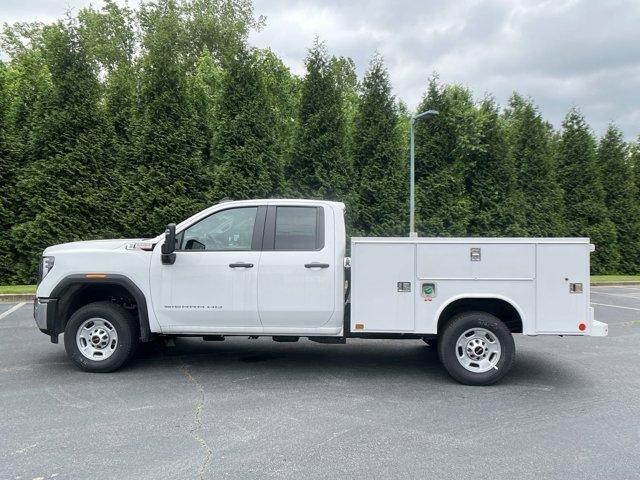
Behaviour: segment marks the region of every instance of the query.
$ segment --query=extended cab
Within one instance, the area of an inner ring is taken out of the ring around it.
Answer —
[[[169,225],[164,234],[149,240],[130,239],[77,242],[48,247],[42,257],[34,314],[38,327],[56,343],[61,332],[70,359],[85,371],[106,372],[119,368],[131,358],[139,342],[148,342],[155,336],[200,336],[207,340],[223,340],[225,336],[270,336],[277,341],[297,341],[301,336],[323,343],[345,343],[348,338],[420,339],[437,348],[442,364],[455,379],[466,384],[491,384],[506,374],[514,361],[515,348],[512,334],[606,336],[607,325],[595,320],[589,302],[589,256],[593,246],[585,238],[351,238],[351,258],[347,258],[343,203],[325,201],[273,199],[225,202],[214,205],[177,225]]]

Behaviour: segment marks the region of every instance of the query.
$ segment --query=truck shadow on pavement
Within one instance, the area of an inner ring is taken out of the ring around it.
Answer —
[[[306,381],[311,377],[319,381],[339,379],[344,382],[369,381],[373,384],[384,381],[420,383],[424,385],[448,385],[462,387],[449,377],[439,361],[436,350],[419,341],[355,340],[346,345],[323,345],[304,340],[294,343],[275,343],[270,340],[229,339],[224,342],[207,342],[194,338],[178,338],[170,348],[158,342],[143,345],[133,361],[119,371],[109,374],[89,374],[79,371],[60,350],[43,352],[27,366],[15,367],[7,370],[30,370],[49,376],[74,374],[97,376],[108,375],[113,377],[157,373],[185,363],[198,375],[215,379],[222,375],[228,380],[254,374],[279,379]],[[558,356],[552,359],[540,353],[520,348],[513,369],[498,385],[528,387],[540,390],[584,388],[591,386],[592,380],[587,374],[588,367],[581,368],[579,364],[563,362]]]
[[[261,374],[283,375],[289,379],[328,376],[338,376],[346,380],[366,378],[380,380],[387,378],[415,380],[441,384],[457,384],[448,375],[440,363],[435,349],[419,341],[403,340],[396,341],[382,340],[352,340],[346,345],[321,345],[305,340],[294,343],[275,343],[267,339],[252,340],[240,339],[229,339],[224,342],[206,342],[199,339],[181,338],[175,340],[175,346],[168,347],[158,343],[145,345],[127,370],[137,371],[173,362],[171,357],[177,357],[201,373],[214,375],[219,371],[227,377],[235,374],[244,375],[252,368]],[[517,353],[514,369],[498,384],[503,385],[537,385],[541,387],[558,388],[589,385],[590,381],[577,365],[564,363],[558,358],[554,360],[533,351],[522,350]]]

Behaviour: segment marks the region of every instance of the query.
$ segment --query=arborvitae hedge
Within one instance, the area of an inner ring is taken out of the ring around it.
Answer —
[[[50,25],[16,25],[5,29],[2,38],[5,62],[0,63],[0,284],[33,282],[39,255],[47,245],[79,239],[156,236],[168,222],[176,222],[223,197],[246,198],[291,195],[339,200],[347,203],[349,235],[405,235],[408,231],[408,169],[409,113],[403,104],[395,101],[383,60],[376,56],[360,84],[352,59],[332,55],[316,40],[306,59],[306,74],[294,76],[273,52],[248,46],[248,33],[264,21],[254,15],[250,1],[157,0],[132,10],[107,1],[101,10],[88,8]],[[619,132],[612,126],[598,145],[580,113],[571,110],[559,132],[546,122],[532,101],[515,94],[503,110],[490,99],[476,101],[466,87],[442,84],[432,77],[417,110],[438,109],[441,115],[416,124],[417,228],[421,235],[469,235],[590,236],[598,248],[592,257],[594,273],[639,273],[640,150],[636,144],[625,145]]]
[[[344,97],[324,45],[316,40],[306,59],[307,72],[303,82],[298,118],[298,126],[295,137],[291,161],[287,170],[291,192],[304,197],[325,198],[339,200],[349,195],[352,177],[352,166],[348,155],[345,116],[343,105]]]
[[[597,246],[596,252],[592,257],[592,272],[601,274],[614,273],[620,264],[620,255],[616,227],[610,218],[605,202],[605,192],[602,182],[602,170],[597,161],[595,142],[581,113],[575,109],[571,109],[563,122],[563,129],[559,147],[559,168],[561,184],[565,192],[565,222],[570,236],[589,236]]]
[[[218,128],[215,139],[215,156],[219,164],[215,176],[215,191],[218,198],[226,197],[239,199],[268,197],[282,191],[284,184],[283,164],[278,149],[279,145],[276,135],[276,118],[268,100],[266,82],[256,64],[257,60],[254,54],[243,50],[229,63],[222,87],[218,112]]]
[[[365,234],[379,236],[392,236],[407,234],[407,197],[408,193],[407,176],[408,171],[404,146],[406,139],[402,137],[399,127],[399,118],[388,74],[380,57],[374,57],[363,81],[363,89],[353,123],[354,191],[358,193],[351,204],[354,234]]]
[[[470,91],[457,85],[442,86],[433,78],[429,83],[426,94],[418,109],[419,111],[438,110],[440,115],[423,120],[416,124],[415,132],[416,204],[416,228],[419,233],[426,236],[464,236],[467,232],[471,213],[471,199],[467,193],[466,180],[470,172],[471,159],[480,148],[480,128],[478,120],[478,112],[474,105]]]
[[[516,164],[507,138],[505,121],[500,117],[497,107],[492,99],[486,99],[481,103],[478,113],[478,122],[480,127],[478,148],[470,155],[470,170],[468,174],[468,195],[471,201],[471,213],[468,228],[468,234],[474,236],[521,236],[525,234],[524,204],[525,200],[522,191],[518,189]]]
[[[568,233],[564,221],[564,207],[563,192],[559,185],[557,177],[557,159],[554,153],[551,126],[545,123],[537,109],[531,102],[514,93],[504,114],[506,125],[506,134],[510,147],[510,152],[513,157],[517,174],[517,189],[520,193],[523,204],[521,213],[523,225],[523,234],[528,236],[543,237],[563,236]]]
[[[640,204],[638,200],[638,190],[635,181],[635,173],[630,160],[627,156],[627,149],[621,131],[614,126],[610,125],[600,142],[598,149],[598,161],[603,173],[603,183],[605,191],[605,202],[611,218],[617,230],[620,255],[620,261],[616,268],[618,272],[631,274],[640,271]]]

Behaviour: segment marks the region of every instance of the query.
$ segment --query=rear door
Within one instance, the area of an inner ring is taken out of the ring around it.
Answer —
[[[324,326],[331,318],[335,309],[335,266],[334,243],[331,238],[325,238],[325,232],[334,230],[327,227],[327,222],[332,221],[333,217],[325,214],[325,207],[304,205],[270,205],[268,209],[263,244],[263,248],[258,271],[258,308],[261,322],[266,330],[273,327],[300,328],[311,328]]]

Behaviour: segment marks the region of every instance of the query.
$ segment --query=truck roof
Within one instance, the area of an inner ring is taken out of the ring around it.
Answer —
[[[334,206],[343,209],[345,208],[345,204],[342,202],[318,199],[285,198],[271,198],[267,199],[258,199],[236,200],[225,200],[215,205],[230,203],[240,203],[244,204],[248,203],[261,205],[274,204],[281,204],[285,205],[294,204],[312,204],[316,205],[320,203]]]

